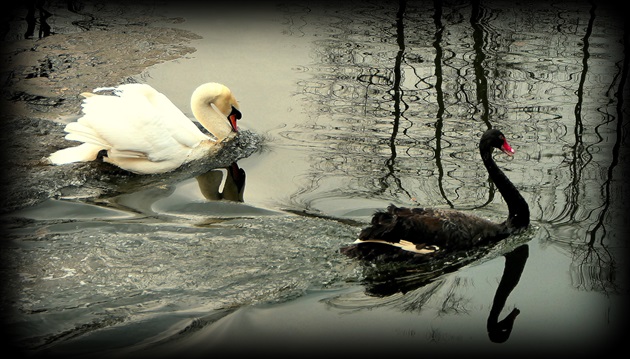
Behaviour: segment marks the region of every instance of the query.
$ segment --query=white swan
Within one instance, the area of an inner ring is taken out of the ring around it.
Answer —
[[[84,143],[80,145],[60,150],[50,155],[48,159],[51,164],[57,165],[95,160],[101,150],[106,150],[107,154],[102,160],[126,170],[140,174],[164,173],[175,169],[185,163],[211,155],[217,151],[222,141],[234,137],[238,130],[236,122],[241,116],[238,103],[227,86],[216,83],[206,83],[196,88],[191,98],[191,108],[194,116],[215,138],[205,134],[164,95],[147,84],[126,84],[113,88],[97,88],[94,92],[112,90],[114,95],[99,95],[92,93],[83,93],[84,99],[82,105],[84,115],[75,122],[70,123],[65,127],[66,139]]]

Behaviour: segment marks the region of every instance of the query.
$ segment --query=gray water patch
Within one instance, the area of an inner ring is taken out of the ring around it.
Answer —
[[[90,219],[119,219],[132,218],[133,214],[123,211],[85,203],[77,202],[64,201],[52,199],[48,199],[39,204],[29,208],[17,211],[11,213],[10,216],[41,221],[60,220],[75,220],[84,221]]]

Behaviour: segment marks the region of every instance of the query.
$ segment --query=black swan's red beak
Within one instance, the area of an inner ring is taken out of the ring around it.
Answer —
[[[506,139],[504,137],[503,141],[504,141],[500,148],[500,150],[509,156],[512,156],[515,152],[508,143]]]

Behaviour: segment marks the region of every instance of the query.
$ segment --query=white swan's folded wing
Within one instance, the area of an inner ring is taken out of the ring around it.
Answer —
[[[202,133],[196,125],[176,106],[164,95],[148,85],[144,84],[124,84],[113,89],[116,95],[126,102],[134,103],[135,102],[146,102],[163,118],[162,125],[179,142],[189,147],[194,147],[201,141],[209,139],[210,137]]]
[[[184,136],[174,136],[168,115],[162,112],[143,96],[113,96],[95,95],[85,99],[83,105],[84,116],[75,123],[71,123],[66,127],[67,139],[79,141],[99,146],[109,150],[108,157],[133,158],[146,158],[152,161],[163,161],[187,156],[188,151],[199,142]]]

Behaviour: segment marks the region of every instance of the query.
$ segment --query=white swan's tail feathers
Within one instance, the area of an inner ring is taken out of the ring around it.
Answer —
[[[59,165],[77,162],[83,162],[92,161],[96,159],[99,152],[102,148],[88,143],[85,143],[78,146],[66,148],[55,152],[51,154],[48,158],[52,165]]]

